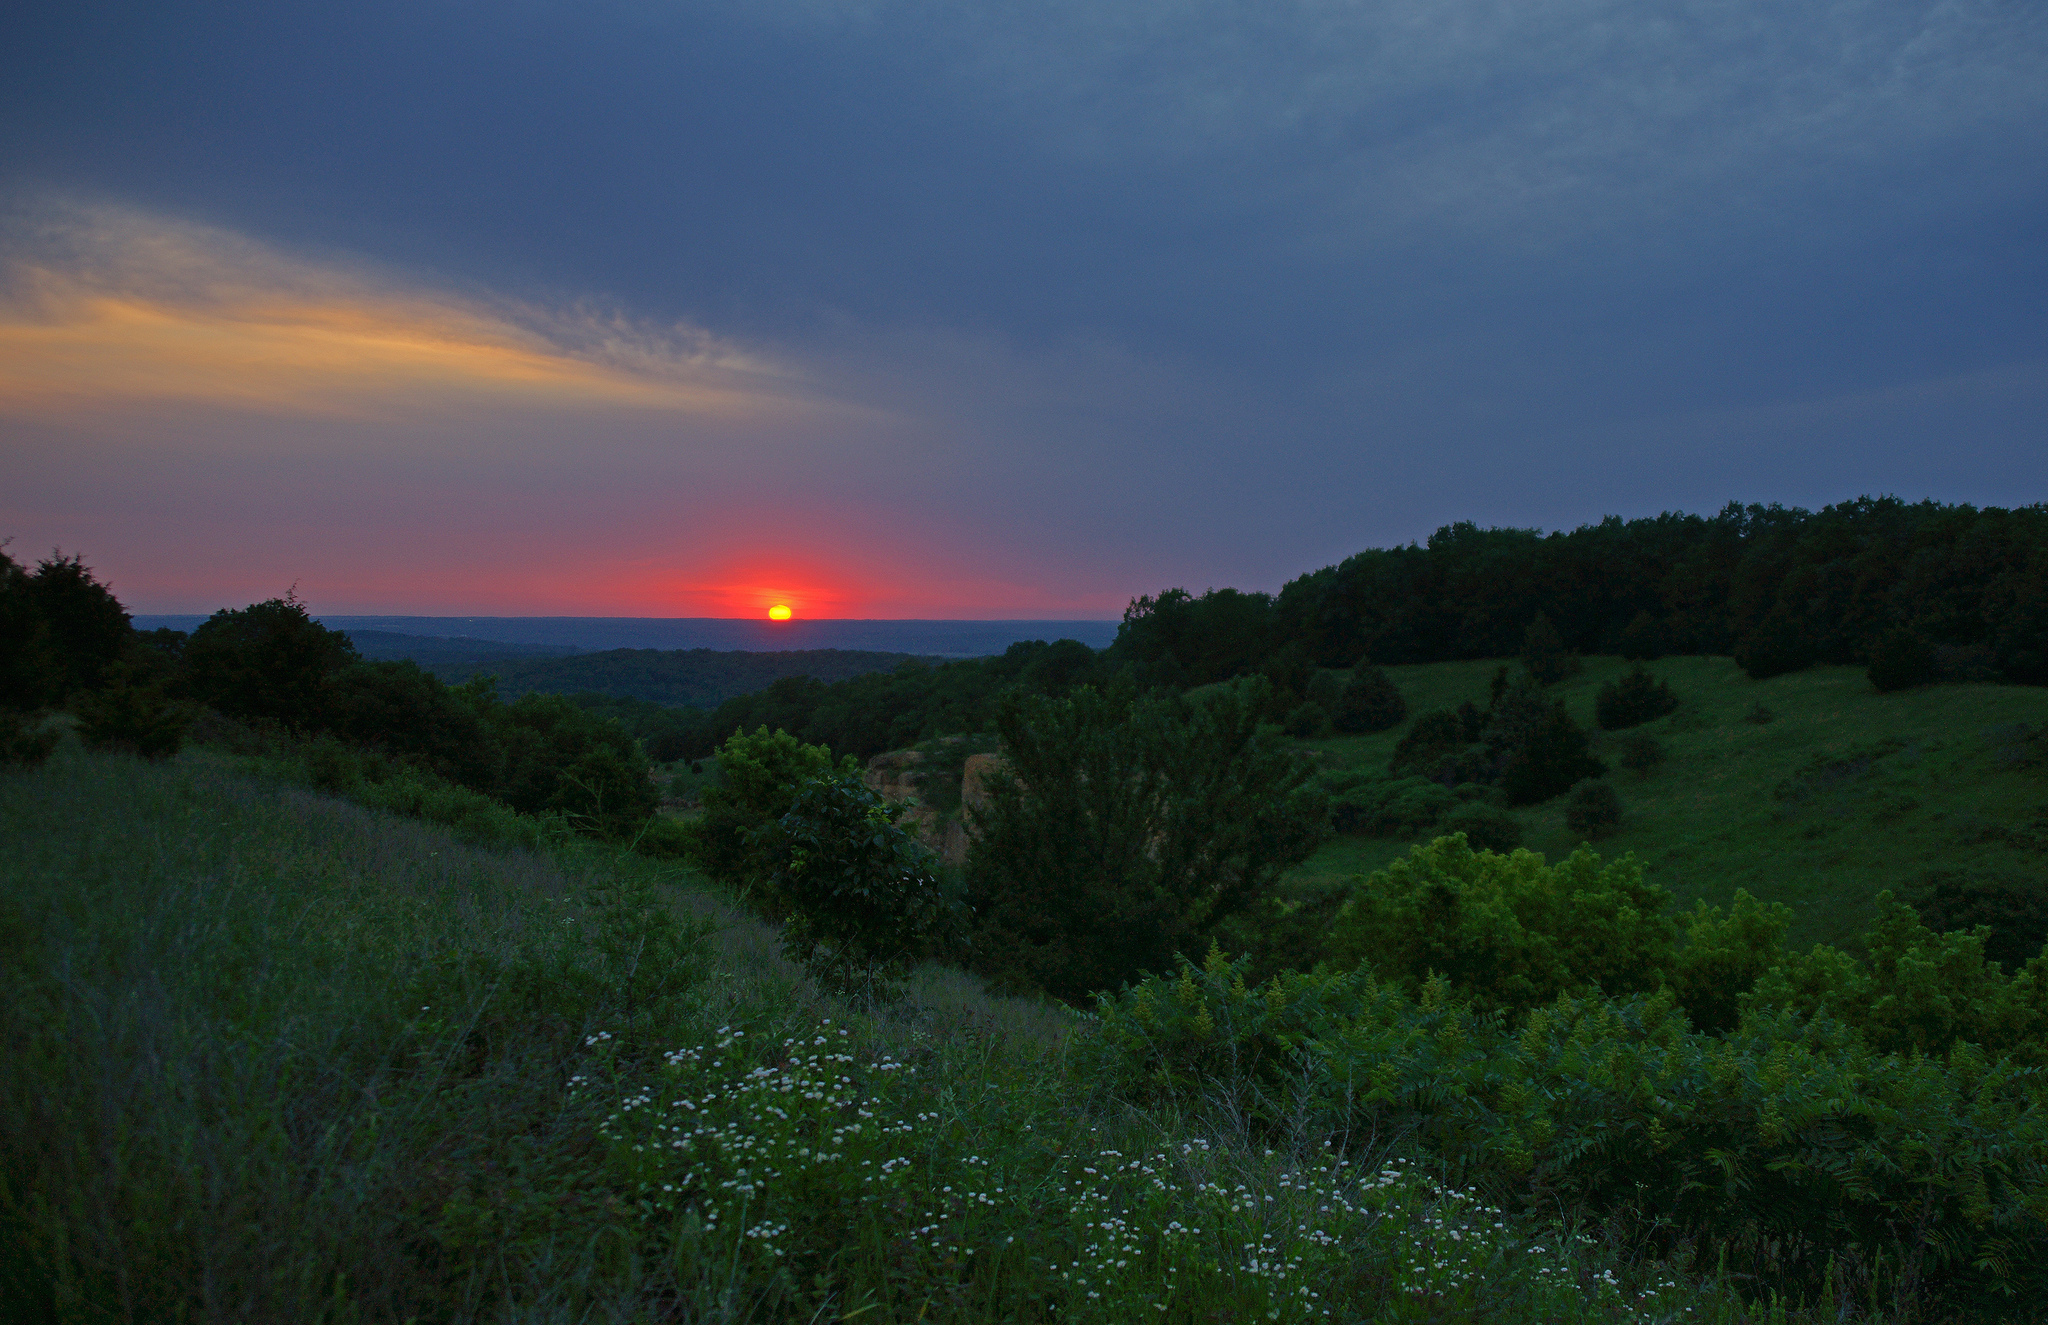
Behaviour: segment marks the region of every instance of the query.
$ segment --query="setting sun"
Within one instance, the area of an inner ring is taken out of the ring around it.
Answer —
[[[770,620],[785,621],[791,618],[791,609],[786,605],[778,604],[770,608],[769,613]]]

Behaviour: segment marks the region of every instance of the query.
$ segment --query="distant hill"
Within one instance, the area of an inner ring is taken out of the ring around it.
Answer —
[[[421,666],[452,685],[479,674],[496,674],[501,694],[510,699],[529,692],[573,694],[590,693],[648,701],[666,706],[714,707],[727,699],[761,690],[786,677],[811,677],[827,684],[874,672],[892,670],[907,661],[936,661],[910,654],[828,649],[764,652],[687,650],[617,649],[542,659],[506,656],[435,659],[414,653]]]
[[[464,662],[516,658],[559,658],[574,655],[579,652],[574,646],[516,643],[466,637],[444,637],[365,629],[350,629],[345,631],[363,658],[377,661],[412,660],[423,664],[460,664]]]

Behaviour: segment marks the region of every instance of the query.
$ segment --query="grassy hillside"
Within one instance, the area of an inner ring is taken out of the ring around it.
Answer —
[[[593,693],[671,706],[714,707],[727,699],[761,690],[785,677],[810,677],[827,684],[878,671],[889,671],[917,657],[909,654],[830,649],[756,653],[743,651],[616,649],[548,659],[477,657],[448,660],[420,657],[421,666],[452,685],[480,674],[496,674],[500,693],[509,700],[530,692],[566,694]]]
[[[2016,724],[2048,721],[2048,689],[1986,684],[1948,684],[1889,694],[1876,694],[1860,668],[1820,667],[1763,681],[1749,680],[1729,658],[1670,657],[1649,665],[1682,699],[1679,711],[1626,732],[1600,733],[1593,713],[1598,689],[1632,664],[1602,656],[1553,689],[1588,732],[1627,808],[1621,829],[1598,844],[1603,856],[1634,852],[1648,863],[1648,875],[1688,907],[1695,898],[1724,905],[1737,888],[1795,907],[1794,944],[1839,940],[1867,925],[1879,890],[1907,891],[1938,870],[2038,883],[2048,871],[2048,780],[2012,764],[2008,752]],[[1413,716],[1470,699],[1484,708],[1496,661],[1388,667]],[[1414,841],[1339,837],[1294,873],[1294,884],[1373,870],[1406,853]],[[1334,766],[1384,766],[1407,723],[1389,732],[1300,742]],[[1555,859],[1576,846],[1559,800],[1519,812],[1525,845]],[[1648,776],[1621,770],[1617,761],[1624,740],[1642,732],[1662,742],[1670,757]],[[1768,723],[1749,720],[1760,705],[1773,715]]]
[[[826,1000],[774,952],[774,934],[680,873],[586,842],[515,851],[243,775],[206,751],[158,765],[68,747],[40,770],[0,769],[0,1246],[0,1296],[13,1320],[368,1321],[1161,1321],[1286,1320],[1633,1322],[1786,1320],[1783,1311],[1746,1312],[1710,1281],[1682,1282],[1638,1251],[1504,1215],[1472,1194],[1444,1189],[1371,1138],[1251,1131],[1229,1107],[1139,1110],[1066,1067],[1073,1014],[985,994],[956,973],[921,971],[907,1004],[877,1017]]]

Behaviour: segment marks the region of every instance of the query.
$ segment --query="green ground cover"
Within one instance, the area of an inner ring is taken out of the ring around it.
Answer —
[[[1621,1244],[1506,1215],[1372,1139],[1249,1127],[1225,1100],[1143,1108],[1068,1063],[1090,1021],[1040,1002],[993,998],[956,972],[922,970],[903,1006],[872,1016],[825,999],[776,953],[775,934],[678,869],[585,840],[528,836],[532,849],[494,845],[485,820],[454,831],[253,776],[207,750],[158,765],[67,745],[43,768],[0,770],[0,1225],[0,1297],[15,1320],[1017,1321],[1735,1321],[1784,1319]]]
[[[2048,866],[2048,783],[2005,759],[2015,726],[2048,720],[2048,690],[1993,684],[1947,684],[1879,695],[1860,668],[1822,666],[1757,682],[1725,657],[1673,657],[1648,665],[1683,701],[1677,712],[1624,732],[1599,732],[1593,712],[1597,690],[1632,666],[1619,658],[1594,657],[1579,675],[1553,685],[1606,763],[1626,810],[1620,829],[1598,844],[1604,856],[1633,851],[1647,863],[1650,880],[1670,890],[1681,907],[1698,900],[1726,906],[1738,888],[1796,910],[1789,943],[1839,942],[1869,925],[1879,891],[1909,892],[1938,871],[1960,872],[1984,879],[2038,881]],[[1387,667],[1413,716],[1469,700],[1484,708],[1497,661],[1472,661]],[[1336,837],[1292,874],[1289,887],[1315,887],[1386,866],[1421,840]],[[1300,741],[1332,767],[1384,767],[1407,722],[1387,732]],[[1580,842],[1565,829],[1563,799],[1516,812],[1528,847],[1556,859]],[[1648,775],[1622,770],[1618,761],[1625,741],[1641,733],[1660,741],[1669,757]],[[1773,715],[1768,723],[1749,720],[1760,705]]]

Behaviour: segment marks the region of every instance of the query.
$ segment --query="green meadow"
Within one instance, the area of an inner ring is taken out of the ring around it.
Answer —
[[[1646,666],[1680,697],[1678,711],[1626,731],[1600,732],[1594,717],[1598,688],[1634,666],[1616,657],[1592,657],[1579,674],[1549,687],[1587,732],[1625,806],[1621,826],[1596,844],[1604,856],[1632,852],[1645,862],[1647,879],[1671,891],[1679,905],[1728,903],[1737,889],[1794,907],[1788,944],[1839,943],[1869,925],[1879,891],[1907,894],[1940,871],[1998,880],[2038,880],[2048,865],[2048,786],[2009,760],[2016,726],[2048,719],[2048,697],[2038,688],[1961,682],[1880,695],[1860,668],[1819,666],[1757,682],[1726,657],[1669,657]],[[1497,660],[1386,667],[1413,716],[1469,700],[1484,708]],[[1313,887],[1381,868],[1407,853],[1417,840],[1336,837],[1293,873],[1290,887]],[[1386,732],[1300,741],[1329,767],[1384,767],[1408,722]],[[1516,811],[1525,846],[1556,860],[1580,844],[1565,827],[1563,799]],[[1646,775],[1618,766],[1623,743],[1640,733],[1660,741],[1668,758]]]
[[[155,763],[66,744],[40,769],[0,769],[0,1006],[7,1034],[0,1283],[11,1321],[370,1321],[1736,1321],[1842,1318],[1847,1298],[1745,1305],[1739,1282],[1618,1226],[1564,1225],[1449,1178],[1395,1135],[1345,1135],[1247,1115],[1228,1090],[1163,1104],[1117,1094],[1073,1056],[1091,1019],[1046,1002],[993,997],[956,971],[920,969],[900,1005],[868,1012],[827,999],[777,953],[774,932],[688,872],[583,838],[507,846],[502,825],[471,818],[462,833],[323,795],[207,749]]]

